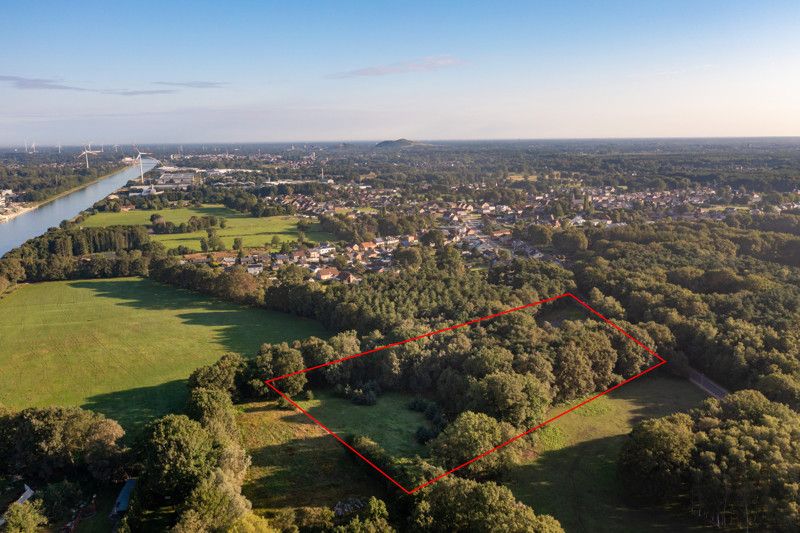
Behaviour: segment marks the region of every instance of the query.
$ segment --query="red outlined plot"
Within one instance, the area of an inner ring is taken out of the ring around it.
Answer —
[[[266,380],[264,383],[317,425],[400,489],[407,494],[411,494],[445,477],[543,427],[573,411],[646,374],[667,363],[665,359],[583,301],[571,293],[565,293],[560,295],[506,310],[462,323],[376,348],[291,373]],[[537,425],[484,452],[464,463],[411,489],[405,487],[359,452],[324,424],[305,410],[288,396],[275,387],[275,383],[286,378],[336,364],[408,343],[413,342],[445,332],[450,331],[508,314],[558,300],[564,298],[570,298],[611,327],[625,336],[659,361],[640,372],[605,390],[590,397]]]

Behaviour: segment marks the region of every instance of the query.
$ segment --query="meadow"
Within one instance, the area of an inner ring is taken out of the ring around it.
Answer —
[[[555,516],[567,532],[611,531],[618,532],[660,531],[669,532],[704,529],[682,511],[669,512],[662,507],[637,509],[627,505],[622,494],[622,481],[616,475],[616,461],[623,442],[633,425],[644,418],[660,416],[696,407],[706,398],[705,394],[686,380],[654,374],[665,369],[659,369],[608,394],[553,422],[538,432],[538,441],[533,451],[504,478],[504,484],[510,488],[518,499],[540,512]],[[552,409],[550,416],[557,414],[569,406],[557,406]]]
[[[278,236],[281,242],[297,240],[299,232],[296,225],[301,219],[295,216],[254,217],[227,208],[221,205],[208,204],[201,207],[191,207],[157,210],[136,210],[125,212],[102,212],[89,216],[80,225],[84,227],[102,227],[114,225],[149,225],[151,216],[155,214],[163,216],[166,221],[177,224],[188,221],[191,216],[210,216],[225,217],[227,227],[217,229],[217,233],[222,239],[228,249],[232,248],[234,238],[242,237],[244,247],[262,247],[271,242],[274,236]],[[185,233],[153,235],[153,239],[164,244],[168,249],[182,245],[199,251],[199,240],[207,235],[204,231]],[[306,238],[318,242],[334,239],[332,235],[321,230],[318,223],[314,223],[305,234]]]
[[[386,488],[383,478],[356,458],[339,443],[306,417],[292,409],[279,409],[276,401],[244,404],[239,420],[246,447],[254,459],[243,489],[244,493],[260,513],[272,515],[289,508],[331,506],[348,497],[381,496]],[[312,415],[342,437],[351,432],[368,436],[394,455],[408,457],[415,455],[426,455],[426,449],[415,440],[414,434],[418,426],[427,424],[423,415],[406,407],[411,397],[403,394],[389,393],[382,395],[374,406],[360,406],[326,392],[319,392],[314,400],[297,402]]]
[[[53,405],[75,405],[99,411],[117,420],[128,430],[138,430],[147,420],[182,408],[186,395],[185,379],[195,368],[215,361],[223,352],[234,351],[252,357],[262,343],[288,341],[313,335],[326,336],[326,330],[317,322],[267,310],[240,306],[140,278],[51,282],[21,286],[0,300],[0,403],[16,408]]]

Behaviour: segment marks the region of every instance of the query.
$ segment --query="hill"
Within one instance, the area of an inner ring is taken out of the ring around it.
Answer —
[[[375,145],[376,148],[386,148],[390,149],[403,148],[415,146],[419,143],[403,138],[395,140],[388,140],[380,142]]]

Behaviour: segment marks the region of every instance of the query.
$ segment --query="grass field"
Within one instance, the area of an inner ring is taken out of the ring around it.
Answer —
[[[627,531],[631,532],[650,531],[674,532],[704,529],[680,511],[670,512],[659,509],[634,509],[627,506],[621,495],[621,486],[616,474],[616,460],[624,438],[634,424],[644,418],[664,415],[697,406],[707,396],[687,381],[654,375],[648,375],[628,384],[550,424],[541,432],[536,454],[512,470],[504,481],[518,499],[533,507],[535,511],[555,516],[567,532]],[[566,408],[562,406],[553,410],[554,415]]]
[[[354,461],[352,454],[303,415],[293,410],[277,409],[274,402],[260,402],[243,405],[244,410],[239,419],[245,446],[252,456],[252,463],[243,487],[243,493],[253,504],[254,511],[269,517],[282,510],[301,507],[331,507],[341,500],[351,497],[385,496],[385,485],[378,476]]]
[[[165,220],[177,224],[188,221],[191,216],[217,216],[226,218],[226,228],[218,230],[218,234],[229,249],[232,247],[234,238],[241,237],[245,247],[263,247],[276,235],[283,241],[296,240],[298,235],[297,224],[300,218],[293,216],[280,216],[256,218],[227,208],[221,205],[206,205],[198,208],[193,207],[158,210],[138,210],[115,213],[102,212],[86,218],[81,225],[85,227],[101,227],[113,225],[149,225],[151,215],[156,214],[163,216]],[[154,235],[153,239],[171,248],[183,245],[193,249],[200,250],[199,239],[206,236],[205,230],[191,233],[160,235]],[[313,224],[306,234],[307,238],[317,242],[334,239],[332,235],[321,231],[318,224]]]
[[[140,278],[120,278],[109,280],[51,282],[22,286],[0,301],[0,403],[13,407],[56,405],[77,405],[96,410],[118,420],[127,429],[137,429],[146,420],[181,408],[186,392],[184,381],[195,368],[214,361],[225,351],[236,351],[248,356],[253,355],[261,343],[285,341],[312,335],[324,336],[327,332],[316,322],[281,313],[235,305]]]
[[[245,405],[239,420],[247,449],[254,457],[243,491],[259,512],[269,515],[286,508],[309,506],[332,506],[340,500],[353,496],[382,495],[386,485],[377,472],[372,471],[304,415],[291,410],[276,408],[276,402],[259,402]],[[393,455],[408,457],[426,454],[425,447],[417,443],[414,436],[417,427],[426,423],[424,416],[420,413],[409,410],[406,406],[411,397],[407,395],[388,393],[380,396],[378,403],[372,406],[361,406],[322,391],[313,401],[297,401],[309,413],[342,437],[350,432],[369,436]]]

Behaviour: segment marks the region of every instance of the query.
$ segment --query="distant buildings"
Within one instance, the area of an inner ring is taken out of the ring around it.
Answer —
[[[177,189],[178,190],[186,190],[197,183],[198,179],[194,172],[164,172],[159,177],[154,180],[153,185],[156,189],[161,190]]]

